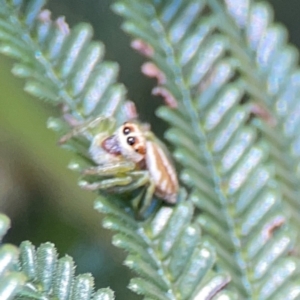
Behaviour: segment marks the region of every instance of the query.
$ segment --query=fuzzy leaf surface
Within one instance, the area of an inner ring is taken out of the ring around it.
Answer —
[[[25,79],[25,90],[33,95],[62,107],[64,118],[49,120],[48,126],[57,131],[65,133],[77,123],[81,123],[99,116],[112,116],[119,124],[135,116],[132,104],[126,100],[124,87],[116,82],[118,67],[115,63],[103,61],[103,44],[91,40],[92,30],[88,24],[77,25],[71,31],[62,17],[52,21],[48,10],[43,10],[44,1],[36,0],[27,2],[1,0],[0,5],[0,41],[0,52],[10,56],[18,61],[13,68],[13,73]],[[215,256],[211,248],[200,240],[199,225],[193,221],[193,203],[182,198],[182,203],[176,208],[164,208],[146,223],[137,222],[116,199],[112,203],[102,198],[97,203],[97,208],[108,215],[105,225],[117,231],[113,243],[131,253],[125,263],[138,272],[140,277],[129,283],[132,289],[150,299],[186,299],[195,298],[208,299],[224,295],[234,299],[234,293],[224,289],[231,278],[226,273],[213,271]],[[63,299],[88,299],[92,294],[92,281],[90,275],[82,275],[75,278],[73,283],[73,261],[68,257],[57,259],[56,249],[50,243],[42,244],[37,250],[26,242],[21,246],[24,271],[32,282],[38,282],[39,288],[29,286],[28,294],[37,297],[40,292],[47,294],[52,293]],[[80,155],[85,166],[92,166],[87,154],[88,142],[83,139],[66,145]],[[79,169],[79,163],[73,162],[72,169]],[[95,294],[94,299],[101,299],[101,295]],[[60,286],[61,281],[64,285]]]
[[[157,114],[172,126],[166,134],[167,139],[176,147],[175,157],[183,167],[181,178],[192,191],[191,199],[201,212],[197,220],[203,230],[203,235],[214,247],[219,257],[218,266],[231,274],[233,285],[241,299],[272,299],[286,288],[287,282],[293,282],[289,286],[291,300],[299,296],[299,286],[296,282],[299,259],[290,254],[300,239],[296,229],[299,225],[299,188],[297,170],[298,162],[291,150],[291,143],[277,118],[284,108],[290,107],[296,115],[294,108],[298,97],[290,91],[300,87],[295,80],[297,72],[294,67],[296,51],[285,44],[285,32],[282,27],[271,23],[271,8],[260,1],[207,0],[193,1],[146,1],[142,2],[123,0],[113,5],[114,11],[124,17],[123,29],[135,38],[131,45],[150,60],[141,69],[148,76],[157,78],[159,84],[152,92],[163,97],[167,105],[158,109]],[[287,120],[297,123],[296,119],[285,114]],[[272,274],[278,274],[277,280]]]

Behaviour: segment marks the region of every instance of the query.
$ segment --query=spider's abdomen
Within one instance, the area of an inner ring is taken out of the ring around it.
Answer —
[[[166,154],[163,150],[158,144],[151,141],[146,141],[146,167],[148,170],[151,178],[155,183],[155,195],[156,195],[164,200],[169,203],[175,203],[176,201],[178,190],[178,182],[176,173],[174,168]]]

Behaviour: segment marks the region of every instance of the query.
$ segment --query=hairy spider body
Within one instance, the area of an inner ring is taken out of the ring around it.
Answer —
[[[80,181],[80,187],[91,190],[105,190],[117,193],[129,192],[141,187],[145,186],[146,190],[143,199],[143,203],[139,210],[144,211],[150,206],[153,194],[165,201],[172,204],[176,203],[178,188],[177,176],[174,168],[171,162],[167,151],[164,146],[154,135],[154,134],[141,125],[135,122],[127,122],[122,125],[110,133],[101,132],[92,136],[89,150],[89,154],[97,166],[82,170],[82,174],[86,177]],[[64,142],[75,135],[81,134],[85,134],[86,130],[94,130],[103,121],[103,117],[77,128],[60,140]],[[93,176],[97,181],[86,180],[87,176]]]
[[[172,164],[171,165],[170,161],[161,147],[151,141],[147,141],[146,145],[147,151],[145,159],[146,161],[146,166],[155,184],[155,194],[162,199],[170,203],[175,203],[177,194],[178,186],[177,177]]]

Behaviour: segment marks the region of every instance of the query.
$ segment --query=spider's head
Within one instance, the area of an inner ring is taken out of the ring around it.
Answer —
[[[118,143],[121,150],[122,155],[132,161],[137,163],[145,158],[146,150],[146,139],[142,130],[138,125],[138,124],[130,122],[126,122],[116,130],[116,138],[118,139]]]

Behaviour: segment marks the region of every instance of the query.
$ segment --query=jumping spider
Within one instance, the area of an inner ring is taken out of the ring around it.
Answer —
[[[71,132],[61,138],[60,143],[64,143],[73,137],[81,134],[84,135],[89,131],[93,131],[97,133],[91,137],[91,143],[89,149],[89,154],[96,166],[81,170],[84,177],[96,176],[97,181],[93,182],[84,179],[80,181],[80,186],[85,189],[90,190],[106,190],[115,193],[123,193],[132,191],[144,186],[146,187],[143,203],[140,212],[143,212],[150,206],[153,194],[159,198],[171,204],[176,203],[178,190],[178,184],[176,172],[170,160],[168,151],[162,143],[144,126],[134,121],[125,122],[124,124],[116,128],[114,120],[100,117],[99,118],[74,128]],[[103,132],[97,132],[100,123],[109,121],[112,126],[111,135]]]

